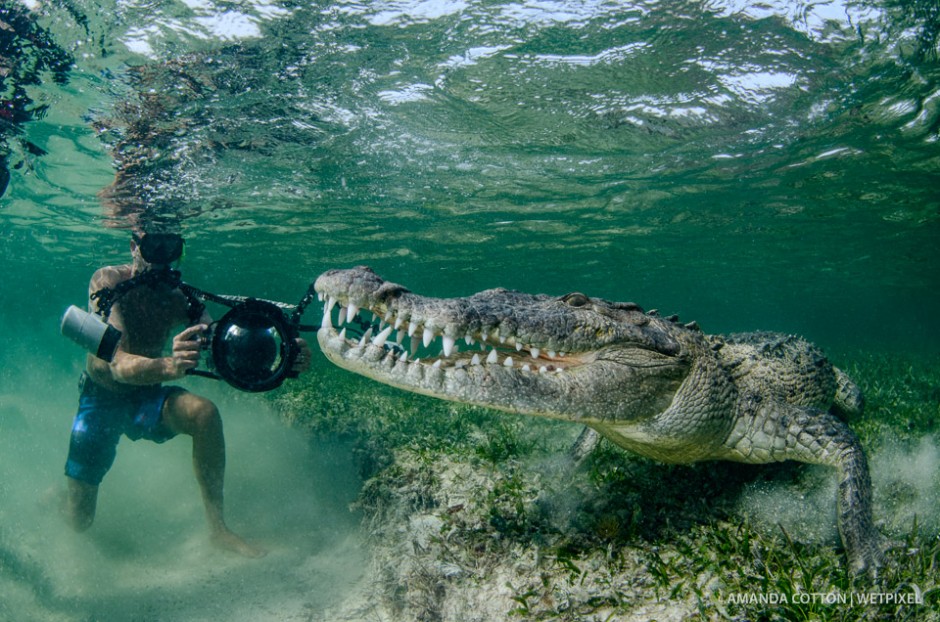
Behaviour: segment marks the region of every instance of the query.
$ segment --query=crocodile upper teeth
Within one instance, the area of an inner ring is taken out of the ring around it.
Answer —
[[[471,329],[457,328],[458,333],[444,334],[445,330],[434,326],[434,318],[423,318],[416,316],[412,310],[398,309],[384,305],[376,310],[349,300],[344,303],[334,296],[320,295],[325,300],[322,327],[334,328],[332,309],[339,307],[336,328],[341,330],[339,337],[346,339],[345,323],[356,321],[366,327],[361,319],[357,319],[362,308],[374,315],[372,322],[358,339],[359,348],[364,348],[368,344],[388,350],[397,359],[411,366],[421,360],[416,355],[420,345],[429,349],[439,336],[441,351],[437,356],[430,354],[427,365],[445,369],[459,369],[467,366],[496,365],[529,373],[535,370],[541,373],[549,371],[562,371],[559,367],[538,366],[532,362],[543,356],[551,360],[564,359],[566,353],[529,346],[515,334],[508,333],[502,326],[480,327],[476,333]],[[460,337],[469,345],[479,343],[482,354],[474,354],[468,359],[459,357],[456,342]],[[402,341],[406,334],[411,337],[409,347],[402,347]],[[508,356],[506,350],[518,352],[520,357]]]
[[[444,335],[442,339],[443,352],[446,357],[450,357],[454,349],[455,341],[456,340],[452,337]]]

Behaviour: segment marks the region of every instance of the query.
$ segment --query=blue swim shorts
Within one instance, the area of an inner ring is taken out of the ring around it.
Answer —
[[[162,410],[167,398],[174,393],[184,391],[181,387],[154,385],[137,387],[127,392],[113,392],[93,383],[87,375],[83,375],[78,411],[74,420],[65,470],[66,476],[98,486],[114,462],[117,446],[122,434],[135,441],[141,438],[162,443],[176,436],[162,420]]]

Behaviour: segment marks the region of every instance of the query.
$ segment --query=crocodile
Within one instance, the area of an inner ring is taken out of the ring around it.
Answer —
[[[362,266],[324,272],[313,285],[325,307],[318,342],[328,359],[342,368],[406,391],[528,415],[546,417],[584,424],[587,432],[579,440],[587,448],[598,434],[627,450],[668,464],[720,460],[759,464],[791,460],[834,467],[838,474],[837,523],[851,572],[876,576],[883,561],[879,535],[873,523],[871,483],[864,449],[844,418],[860,413],[865,404],[860,389],[816,347],[800,337],[768,332],[707,335],[694,322],[686,324],[631,303],[613,302],[576,292],[561,296],[535,295],[500,288],[486,290],[466,297],[440,298],[420,296]]]

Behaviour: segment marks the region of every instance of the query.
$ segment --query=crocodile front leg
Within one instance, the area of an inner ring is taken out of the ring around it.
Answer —
[[[601,436],[597,431],[589,427],[585,427],[577,439],[569,449],[568,454],[575,464],[579,464],[589,455],[595,450],[599,443]]]
[[[852,573],[859,574],[866,572],[875,578],[883,560],[879,535],[873,524],[871,484],[866,456],[857,437],[845,423],[832,414],[810,407],[800,407],[782,403],[763,401],[757,396],[745,400],[742,416],[724,445],[730,452],[727,459],[750,463],[764,463],[791,460],[836,467],[839,479],[837,511],[839,530]]]

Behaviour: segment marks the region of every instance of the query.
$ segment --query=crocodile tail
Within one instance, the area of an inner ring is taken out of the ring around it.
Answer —
[[[848,417],[855,417],[862,414],[864,407],[864,397],[859,387],[840,369],[833,367],[836,377],[836,390],[833,405],[838,412]]]

